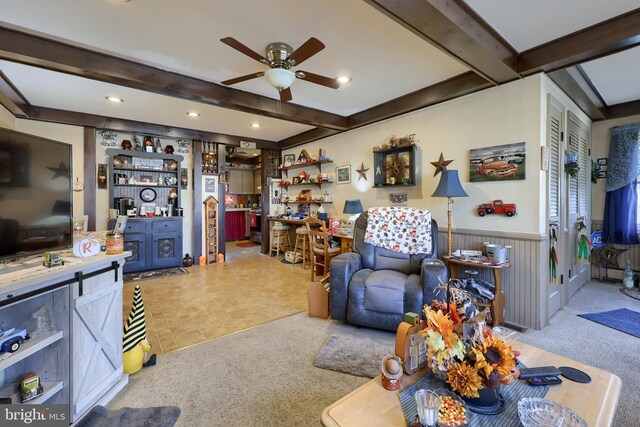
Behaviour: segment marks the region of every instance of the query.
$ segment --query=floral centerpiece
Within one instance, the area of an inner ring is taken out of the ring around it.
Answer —
[[[479,398],[479,390],[485,388],[496,389],[502,384],[511,384],[519,375],[516,366],[515,357],[520,354],[501,338],[496,336],[484,321],[484,314],[479,314],[469,303],[465,308],[452,301],[449,305],[435,300],[432,305],[423,307],[427,326],[421,333],[425,335],[428,348],[427,355],[429,366],[434,374],[444,377],[453,390],[465,398]]]

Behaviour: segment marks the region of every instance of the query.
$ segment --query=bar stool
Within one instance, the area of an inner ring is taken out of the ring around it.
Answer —
[[[307,244],[308,244],[308,231],[306,226],[296,228],[296,240],[294,250],[294,261],[292,265],[296,265],[295,264],[298,258],[298,246],[301,242],[301,255],[303,263],[303,269],[306,269],[306,264],[308,260],[310,265],[311,263],[310,256]]]
[[[271,250],[276,252],[276,258],[278,259],[280,250],[285,256],[287,248],[291,249],[292,245],[289,236],[289,232],[290,226],[285,224],[279,223],[275,223],[272,229],[272,233]]]

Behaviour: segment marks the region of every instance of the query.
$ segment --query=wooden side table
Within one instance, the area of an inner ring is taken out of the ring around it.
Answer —
[[[508,261],[504,263],[495,265],[482,263],[472,262],[454,257],[443,256],[444,261],[447,262],[450,272],[450,277],[455,278],[457,277],[457,265],[468,266],[478,268],[489,268],[493,270],[495,290],[495,296],[491,304],[485,303],[473,303],[477,305],[489,306],[492,317],[492,326],[496,326],[504,323],[504,294],[502,288],[502,269],[510,267],[511,265]]]

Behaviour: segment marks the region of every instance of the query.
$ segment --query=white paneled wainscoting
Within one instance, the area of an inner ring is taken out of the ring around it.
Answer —
[[[510,267],[503,270],[502,280],[505,297],[505,321],[517,325],[538,329],[543,328],[548,322],[549,253],[547,236],[533,233],[520,233],[462,229],[452,229],[452,250],[462,249],[471,250],[482,250],[484,242],[507,246],[511,246],[509,253]],[[439,229],[438,240],[439,256],[446,255],[447,249],[447,235],[445,227]],[[476,269],[480,278],[493,282],[493,275],[491,269],[479,267]],[[465,271],[473,267],[463,269],[461,265],[458,269],[458,276],[462,278],[467,277]]]

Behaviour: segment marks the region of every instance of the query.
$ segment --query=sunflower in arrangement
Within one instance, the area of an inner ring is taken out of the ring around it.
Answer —
[[[515,358],[519,353],[500,337],[495,336],[492,330],[486,326],[483,314],[457,304],[460,300],[454,299],[449,305],[436,301],[430,306],[425,306],[424,311],[427,327],[420,333],[426,336],[428,351],[427,356],[430,368],[434,374],[444,378],[454,391],[467,398],[479,397],[478,390],[485,388],[497,389],[502,384],[511,384],[519,375],[516,366]]]

